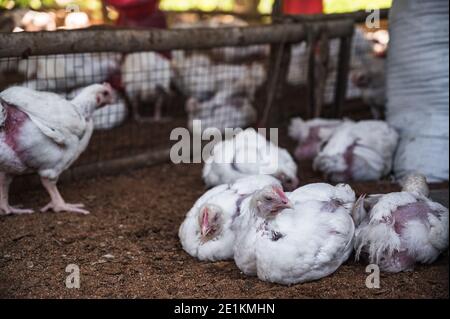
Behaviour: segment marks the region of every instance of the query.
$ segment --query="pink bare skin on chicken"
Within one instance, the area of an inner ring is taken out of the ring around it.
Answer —
[[[393,223],[394,230],[402,239],[404,230],[407,226],[407,224],[413,220],[417,220],[424,224],[428,224],[427,217],[428,214],[432,214],[438,217],[439,213],[432,210],[423,202],[416,202],[398,207],[392,214],[392,218],[384,222]],[[415,257],[410,255],[408,251],[404,250],[396,251],[390,256],[385,257],[381,261],[382,268],[394,272],[409,270],[413,269],[416,262]]]
[[[13,176],[31,172],[38,172],[41,177],[41,181],[51,198],[51,202],[40,210],[44,212],[51,210],[58,212],[64,211],[85,214],[89,213],[82,204],[70,204],[65,202],[58,190],[56,184],[60,173],[73,163],[87,146],[93,130],[92,115],[95,110],[114,101],[114,94],[111,87],[107,84],[93,85],[83,90],[79,95],[69,102],[87,122],[86,130],[79,139],[68,135],[69,144],[60,145],[47,136],[41,133],[29,116],[17,106],[0,99],[0,111],[4,112],[0,119],[0,175],[0,214],[22,214],[33,213],[33,210],[14,207],[9,204],[9,189]],[[40,94],[24,88],[13,88],[17,94],[19,96],[25,92],[32,92],[29,94]],[[44,96],[43,102],[51,102],[52,97]],[[59,100],[54,103],[64,103]],[[58,123],[62,126],[67,123]]]
[[[320,134],[322,129],[331,129],[337,126],[336,124],[332,124],[328,125],[325,124],[321,125],[313,126],[309,128],[308,136],[299,144],[295,151],[295,157],[299,160],[309,160],[314,159],[320,151],[321,147],[325,142],[324,138],[322,138]]]
[[[334,172],[325,176],[325,178],[330,180],[333,182],[342,182],[351,181],[353,178],[353,174],[352,172],[354,160],[354,154],[353,152],[356,145],[356,143],[354,143],[347,148],[343,155],[344,160],[346,164],[346,168],[344,171],[340,172]]]
[[[321,140],[319,136],[320,127],[312,127],[309,131],[307,138],[303,141],[302,141],[295,151],[295,157],[299,160],[308,160],[312,159],[317,155],[320,150]]]

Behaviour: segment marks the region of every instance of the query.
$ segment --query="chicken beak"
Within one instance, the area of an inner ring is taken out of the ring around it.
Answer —
[[[206,225],[207,226],[203,225],[202,224],[201,231],[201,235],[202,237],[206,237],[208,235],[209,231],[209,227]]]
[[[284,209],[292,209],[294,207],[291,201],[289,200],[285,201],[284,200],[282,204],[280,204],[279,209],[280,207],[280,211]]]

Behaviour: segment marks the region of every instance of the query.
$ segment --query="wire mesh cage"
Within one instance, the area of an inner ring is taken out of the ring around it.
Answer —
[[[289,95],[284,89],[291,44],[307,40],[307,28],[301,24],[289,25],[168,31],[114,30],[67,31],[30,34],[0,34],[0,42],[4,43],[0,52],[0,90],[12,85],[19,85],[42,91],[52,92],[71,100],[85,87],[94,83],[109,82],[114,89],[117,96],[116,102],[96,111],[94,115],[95,131],[88,149],[73,166],[71,175],[79,168],[90,168],[89,175],[100,173],[107,167],[106,163],[119,163],[144,162],[166,159],[171,145],[170,132],[177,127],[192,129],[193,120],[201,120],[203,130],[212,127],[219,129],[254,126],[273,126],[281,125],[273,114],[287,114],[293,110],[298,110],[307,103],[307,94],[299,90]],[[343,21],[336,24],[323,24],[331,38],[350,37],[353,32],[353,24],[349,21]],[[301,69],[308,70],[308,62],[301,61]]]

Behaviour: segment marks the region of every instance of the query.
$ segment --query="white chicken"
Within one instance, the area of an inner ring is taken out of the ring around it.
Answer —
[[[251,103],[245,92],[239,92],[231,89],[217,92],[213,98],[204,102],[199,102],[197,99],[193,98],[188,99],[186,103],[186,110],[188,114],[188,127],[192,132],[194,120],[201,120],[202,132],[207,135],[212,134],[208,131],[212,129],[217,129],[223,132],[227,128],[244,128],[255,122],[257,118],[257,112]]]
[[[179,236],[183,249],[192,256],[202,260],[208,260],[212,261],[230,259],[233,257],[233,248],[235,240],[234,232],[231,229],[233,222],[240,213],[240,205],[243,199],[250,195],[257,190],[265,186],[270,185],[281,188],[279,181],[269,176],[261,175],[243,178],[232,184],[225,184],[217,186],[208,191],[199,198],[188,213],[179,230]]]
[[[110,77],[119,72],[122,55],[115,53],[84,53],[82,54],[66,54],[43,56],[34,56],[20,61],[18,69],[20,73],[24,75],[28,81],[21,85],[36,90],[43,91],[62,92],[96,83],[107,81]]]
[[[174,83],[181,92],[188,97],[192,97],[202,102],[213,97],[216,91],[216,81],[211,78],[211,72],[212,62],[210,58],[203,54],[197,54],[195,53],[188,56],[182,51],[176,51],[174,55],[173,54],[172,66],[174,73]]]
[[[175,84],[182,93],[189,97],[193,97],[202,102],[209,100],[215,95],[217,91],[230,90],[230,87],[240,90],[241,86],[246,91],[249,98],[253,100],[257,89],[265,82],[267,75],[265,67],[260,63],[255,62],[248,65],[213,64],[210,58],[203,54],[192,54],[187,56],[183,53],[178,52],[174,57],[172,64],[174,72],[174,80]]]
[[[125,101],[119,94],[116,90],[112,89],[111,90],[114,97],[114,103],[108,104],[99,109],[95,110],[92,117],[93,117],[94,129],[97,130],[109,130],[119,126],[127,119],[128,113],[128,109]],[[69,94],[62,94],[61,96],[70,100],[74,98],[84,90],[84,88],[72,90]]]
[[[294,153],[295,157],[299,160],[309,160],[314,158],[319,152],[322,146],[332,135],[336,129],[340,125],[344,122],[344,120],[316,118],[306,121],[299,117],[293,119],[292,118],[288,129],[289,135],[292,139],[296,140],[299,144]]]
[[[244,177],[251,175],[270,175],[280,180],[283,185],[286,189],[294,189],[298,186],[297,169],[297,165],[286,150],[278,147],[274,144],[266,139],[252,128],[248,128],[234,136],[234,138],[220,142],[213,147],[211,157],[206,160],[203,170],[203,179],[208,187],[228,183],[232,183],[238,179]]]
[[[169,59],[158,53],[154,52],[140,52],[138,53],[131,53],[126,56],[121,68],[122,83],[132,106],[135,119],[142,122],[146,119],[141,116],[138,108],[141,105],[146,105],[150,103],[154,104],[154,110],[153,121],[159,121],[162,117],[162,109],[165,99],[170,92],[170,85],[172,72]]]
[[[322,183],[309,185],[300,188],[287,196],[287,205],[280,205],[274,200],[271,189],[264,189],[242,203],[241,214],[236,221],[237,229],[234,256],[237,265],[246,275],[257,275],[260,280],[289,285],[318,279],[330,275],[344,262],[348,259],[353,249],[353,239],[355,227],[350,214],[355,201],[355,195],[352,189],[347,185],[340,185],[336,187]],[[320,196],[313,196],[316,191]]]
[[[325,183],[311,183],[303,186],[288,194],[288,196],[292,203],[296,205],[303,202],[312,201],[330,202],[330,207],[337,204],[341,205],[350,210],[352,210],[355,203],[355,194],[351,187],[347,184],[340,183],[335,186]]]
[[[386,123],[382,121],[368,120],[369,121],[351,122],[347,122],[338,127],[313,162],[314,169],[323,172],[332,182],[339,182],[351,180],[358,181],[364,181],[377,180],[387,175],[391,171],[393,156],[397,146],[398,139],[398,135],[396,131]]]
[[[12,87],[0,93],[0,212],[7,214],[33,213],[27,209],[21,209],[10,206],[8,199],[9,186],[13,176],[31,172],[36,172],[40,175],[42,183],[51,197],[51,202],[40,210],[44,212],[50,210],[57,212],[64,211],[86,214],[90,213],[80,204],[69,204],[64,201],[58,190],[56,185],[59,175],[73,163],[86,148],[93,132],[93,123],[92,114],[97,108],[113,102],[113,94],[110,86],[96,84],[88,87],[73,99],[68,101],[53,93],[39,92],[23,87]]]
[[[256,247],[260,239],[259,232],[264,226],[267,219],[273,218],[282,211],[293,206],[281,188],[269,186],[264,187],[242,201],[241,206],[241,213],[236,219],[232,227],[232,231],[234,232],[236,237],[233,249],[234,256],[234,260],[238,268],[246,275],[257,275],[257,262]]]
[[[438,203],[434,202],[428,198],[428,188],[425,177],[419,174],[413,174],[408,176],[404,182],[402,191],[381,195],[369,196],[364,203],[360,202],[359,209],[355,211],[354,219],[359,225],[356,230],[355,239],[356,260],[361,256],[368,257],[368,262],[379,264],[381,271],[394,272],[412,270],[417,262],[427,264],[434,262],[442,252],[448,249],[449,231],[449,210]],[[364,206],[368,208],[367,213]]]
[[[232,88],[241,89],[245,90],[249,98],[253,100],[257,89],[265,82],[267,74],[263,65],[259,63],[252,63],[249,65],[240,65],[218,64],[210,67],[211,75],[214,78],[216,90],[224,90]]]

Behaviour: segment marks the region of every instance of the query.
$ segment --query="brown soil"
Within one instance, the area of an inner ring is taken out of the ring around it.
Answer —
[[[205,190],[200,177],[201,166],[164,164],[140,170],[127,172],[115,177],[103,177],[62,185],[61,190],[68,201],[83,201],[91,211],[91,215],[83,216],[65,213],[37,213],[32,215],[0,217],[0,297],[11,298],[74,298],[78,297],[99,298],[336,298],[448,298],[448,252],[430,266],[417,266],[414,272],[395,274],[381,274],[381,289],[368,289],[365,285],[365,265],[350,261],[345,264],[333,275],[318,281],[289,287],[267,283],[242,275],[232,261],[211,263],[197,261],[182,250],[177,237],[178,227],[193,203]],[[14,194],[13,202],[36,208],[46,204],[48,198],[44,191],[40,188],[33,191]],[[66,266],[73,263],[81,267],[81,289],[65,288]],[[367,184],[352,184],[358,192],[385,192],[396,189],[395,185],[385,182]],[[303,182],[319,180],[312,172],[306,170],[302,172]],[[104,258],[105,254],[111,254],[115,258]],[[448,188],[448,184],[439,186]]]

